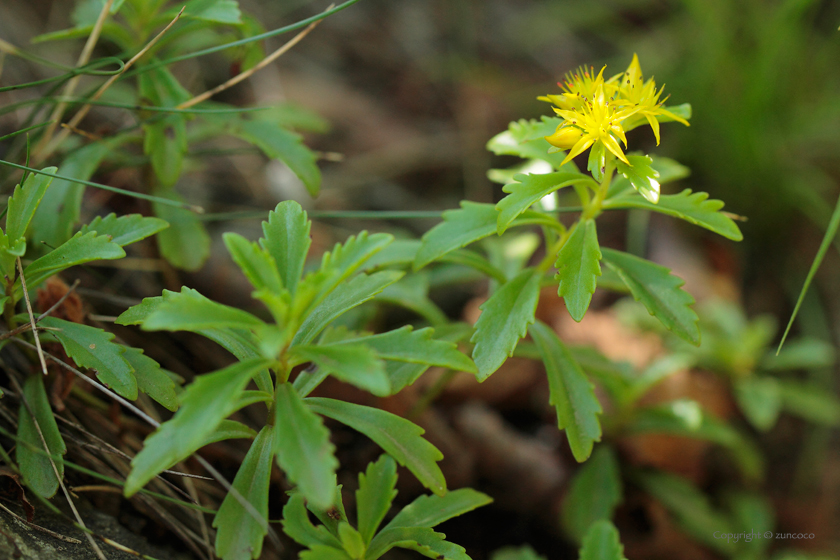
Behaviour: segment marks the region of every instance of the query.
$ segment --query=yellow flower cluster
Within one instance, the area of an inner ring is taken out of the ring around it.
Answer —
[[[567,76],[564,84],[560,84],[564,92],[558,95],[548,95],[538,98],[555,104],[554,110],[564,121],[553,134],[544,138],[552,145],[559,149],[569,150],[565,163],[599,142],[620,160],[629,163],[620,145],[619,140],[627,147],[625,132],[647,122],[651,127],[659,144],[659,117],[665,117],[688,126],[689,122],[662,107],[665,100],[659,101],[663,88],[657,90],[653,77],[644,83],[638,57],[634,54],[632,61],[625,72],[604,80],[603,75],[605,67],[595,76],[593,68],[583,68]]]

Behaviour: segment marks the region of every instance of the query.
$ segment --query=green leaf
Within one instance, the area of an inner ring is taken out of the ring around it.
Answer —
[[[481,239],[497,233],[497,221],[499,213],[494,205],[461,201],[461,209],[447,210],[442,215],[444,221],[424,234],[421,245],[414,262],[414,269],[417,270],[446,254]],[[518,218],[507,224],[508,228],[521,225],[554,221],[550,217],[531,211],[526,210],[520,214]]]
[[[825,341],[813,338],[802,338],[788,343],[784,352],[777,356],[772,351],[766,354],[760,365],[761,370],[774,371],[796,369],[812,369],[832,366],[836,361],[835,349],[831,344]]]
[[[616,508],[623,500],[623,491],[618,460],[613,449],[605,444],[594,451],[591,458],[578,470],[571,482],[568,492],[562,505],[561,520],[564,530],[578,542],[582,541],[593,524],[598,521],[611,519]]]
[[[43,254],[46,247],[57,247],[66,242],[71,237],[75,225],[79,219],[82,196],[85,188],[82,184],[72,183],[63,179],[54,179],[49,189],[51,195],[43,199],[30,223],[27,237],[31,242],[31,250],[37,254]],[[92,143],[70,153],[61,163],[59,167],[63,176],[83,180],[89,180],[100,164],[103,158],[128,139],[127,135]]]
[[[338,549],[330,546],[320,545],[313,545],[310,549],[302,551],[299,556],[300,560],[352,560],[343,549]]]
[[[385,268],[393,266],[404,266],[409,265],[414,262],[417,253],[421,245],[421,241],[417,239],[395,239],[394,241],[368,260],[364,265],[363,270],[368,270],[380,268]]]
[[[683,529],[695,539],[711,548],[728,556],[735,551],[735,542],[714,538],[715,534],[733,532],[731,520],[724,514],[714,509],[706,495],[688,481],[675,475],[662,472],[638,472],[633,478],[639,485],[669,510]]]
[[[297,543],[311,548],[319,545],[341,549],[341,543],[322,525],[314,526],[311,522],[305,504],[305,498],[299,493],[293,492],[283,509],[283,518],[282,523],[284,532]]]
[[[134,377],[137,381],[137,388],[173,412],[178,409],[178,395],[175,391],[175,382],[160,368],[160,364],[144,354],[139,348],[126,347],[123,357],[134,370]]]
[[[217,23],[230,24],[242,24],[240,11],[237,0],[192,0],[186,4],[186,9],[183,15],[185,17]],[[177,14],[178,8],[173,8],[167,15],[169,21]]]
[[[415,313],[434,326],[445,324],[448,320],[446,314],[428,297],[429,291],[429,273],[425,271],[419,271],[403,277],[400,281],[390,285],[376,296],[376,301],[399,306]],[[441,258],[446,260],[458,252],[453,252]]]
[[[153,235],[169,227],[167,222],[158,218],[150,217],[145,217],[139,214],[123,215],[119,217],[112,213],[103,218],[98,216],[91,222],[80,229],[81,234],[93,231],[100,235],[109,236],[113,242],[123,247]]]
[[[305,401],[313,411],[338,421],[364,434],[378,444],[400,464],[408,468],[422,484],[440,496],[446,492],[446,481],[436,462],[443,457],[438,449],[421,437],[425,430],[411,422],[386,411],[332,399],[308,397]]]
[[[216,428],[204,441],[201,445],[201,447],[214,443],[231,439],[254,439],[258,434],[256,431],[241,423],[233,420],[222,420]]]
[[[669,269],[636,256],[610,249],[602,249],[602,257],[609,267],[617,273],[630,290],[635,300],[641,302],[651,315],[656,316],[665,327],[681,338],[695,345],[700,345],[700,334],[697,315],[690,306],[694,303],[693,297],[680,288],[685,282],[670,273]]]
[[[840,426],[840,400],[832,392],[827,392],[824,388],[795,381],[784,381],[778,381],[783,408],[789,412],[812,422],[829,426]]]
[[[194,213],[188,210],[154,202],[152,206],[155,215],[169,223],[170,227],[160,232],[156,238],[161,255],[175,267],[188,271],[196,271],[203,265],[210,253],[210,237],[203,224]],[[174,191],[157,190],[153,194],[174,200],[182,200]]]
[[[775,425],[781,410],[782,405],[781,396],[777,380],[770,377],[753,377],[735,379],[734,386],[736,399],[741,410],[752,425],[762,431],[767,431]]]
[[[101,259],[117,259],[125,256],[124,250],[118,245],[114,243],[106,236],[100,236],[93,232],[84,234],[80,232],[75,235],[69,240],[52,251],[30,263],[24,270],[24,274],[29,290],[33,289],[49,277],[73,266]],[[19,278],[15,284],[15,300],[23,296]]]
[[[264,237],[260,239],[261,246],[273,257],[283,285],[294,295],[299,281],[301,277],[306,258],[311,242],[309,235],[311,226],[306,213],[299,204],[293,201],[286,201],[278,204],[274,210],[270,212],[268,221],[262,223]]]
[[[544,556],[537,554],[535,550],[529,545],[526,544],[519,547],[504,547],[493,552],[489,560],[547,560]]]
[[[652,167],[652,158],[649,156],[638,156],[628,155],[627,158],[631,165],[626,164],[620,160],[616,160],[616,170],[621,173],[644,198],[651,203],[656,204],[660,197],[660,193],[659,172]]]
[[[188,148],[185,116],[181,114],[170,114],[162,118],[147,121],[143,124],[144,136],[144,153],[150,157],[152,166],[161,184],[167,187],[174,185],[180,176],[184,158]],[[181,85],[167,67],[159,66],[148,69],[139,75],[139,89],[141,97],[156,106],[171,107],[190,99],[191,95]]]
[[[645,408],[636,411],[633,419],[625,426],[626,434],[657,433],[706,440],[722,446],[728,450],[746,478],[756,481],[761,479],[764,470],[763,457],[755,444],[731,426],[704,412],[697,402],[687,399],[680,399],[653,407]]]
[[[330,432],[324,425],[322,420],[306,406],[290,383],[278,384],[275,406],[275,426],[277,427],[274,444],[278,464],[286,473],[290,481],[297,484],[299,492],[316,508],[327,508],[334,502],[335,472],[339,464],[334,456],[335,449],[330,440]]]
[[[304,362],[312,362],[325,372],[339,379],[378,396],[388,396],[391,389],[389,379],[386,373],[384,363],[379,358],[374,350],[362,344],[323,344],[310,346],[294,346],[289,352],[290,365],[297,365]]]
[[[575,321],[580,322],[586,313],[597,284],[597,277],[601,275],[600,261],[601,254],[594,220],[586,220],[577,224],[557,255],[555,266],[559,271],[555,277],[559,281],[558,296],[563,297],[566,306],[570,314]]]
[[[365,473],[359,473],[359,487],[356,492],[357,514],[357,519],[359,531],[366,545],[370,543],[379,526],[385,517],[397,492],[395,488],[397,480],[396,463],[389,455],[384,454],[376,461],[369,464]]]
[[[388,361],[386,364],[386,371],[390,380],[391,388],[391,395],[397,394],[406,387],[414,383],[423,373],[429,369],[429,365],[406,362]]]
[[[617,529],[609,520],[600,520],[591,526],[583,539],[583,543],[580,553],[580,560],[626,560]]]
[[[44,498],[50,498],[55,494],[59,486],[59,481],[47,455],[38,428],[43,435],[46,442],[46,448],[52,457],[59,477],[63,479],[64,467],[62,457],[66,452],[66,447],[60,434],[47,397],[42,374],[36,373],[27,376],[23,389],[23,395],[32,411],[32,415],[22,402],[19,411],[17,436],[20,440],[16,448],[16,459],[25,483],[33,492]]]
[[[137,399],[138,387],[133,367],[125,357],[126,347],[112,341],[116,336],[101,329],[52,317],[45,317],[39,322],[43,326],[61,330],[51,331],[50,335],[60,342],[68,356],[80,366],[95,370],[98,379],[119,394],[131,400]]]
[[[277,294],[283,291],[283,284],[274,258],[256,243],[249,241],[239,234],[231,232],[227,232],[223,234],[224,242],[231,256],[256,290],[264,289]]]
[[[606,169],[606,157],[607,151],[603,142],[596,142],[591,148],[587,162],[587,170],[591,173],[594,180],[600,183],[604,180],[604,176]],[[620,160],[617,160],[618,165],[622,163]]]
[[[362,267],[368,260],[388,246],[394,239],[391,234],[378,233],[369,235],[367,231],[362,231],[356,236],[351,236],[342,244],[336,244],[332,251],[328,252],[323,255],[320,268],[318,272],[307,277],[305,283],[317,287],[320,297],[328,294]]]
[[[170,292],[145,319],[142,324],[143,330],[161,330],[176,331],[180,330],[195,331],[214,328],[229,328],[252,329],[259,328],[265,325],[263,321],[249,313],[211,300],[192,289],[183,286],[181,293]]]
[[[660,174],[657,179],[660,184],[664,184],[684,178],[690,175],[690,169],[671,159],[657,156],[646,156],[652,159],[651,167]],[[613,198],[622,195],[632,194],[633,187],[628,179],[620,174],[613,179],[608,190],[607,199]]]
[[[234,479],[232,487],[240,496],[235,496],[232,491],[228,492],[213,521],[213,527],[217,529],[215,544],[216,553],[226,560],[247,560],[260,557],[264,538],[268,530],[268,495],[274,448],[273,426],[265,426],[253,442]],[[247,501],[253,508],[247,509],[240,503],[240,499]],[[255,513],[261,517],[256,518]]]
[[[318,196],[321,183],[321,173],[316,164],[316,155],[303,144],[300,135],[278,126],[274,123],[264,120],[241,120],[230,130],[232,134],[256,146],[270,158],[280,160],[288,166],[303,183],[309,193],[313,198]]]
[[[292,345],[300,345],[309,343],[328,325],[340,315],[372,298],[386,287],[400,279],[405,273],[396,271],[381,271],[369,275],[362,274],[346,282],[341,283],[314,308],[308,314],[293,339]]]
[[[421,495],[410,504],[404,508],[386,525],[385,529],[404,527],[434,527],[448,520],[461,515],[492,502],[492,498],[471,488],[462,488],[448,492],[444,495]]]
[[[427,557],[437,560],[443,558],[447,560],[470,560],[464,549],[456,544],[445,541],[445,534],[437,533],[427,527],[397,527],[384,530],[375,536],[365,556],[366,560],[375,560],[394,547],[398,547],[413,550]]]
[[[538,302],[542,272],[536,269],[530,268],[524,270],[493,293],[488,300],[479,307],[482,311],[475,325],[475,332],[471,339],[475,344],[472,356],[478,369],[477,380],[483,381],[499,368],[506,358],[512,354],[520,338],[526,335],[528,326],[534,322],[536,306]]]
[[[743,236],[735,222],[728,215],[721,211],[724,205],[722,201],[708,198],[709,194],[702,192],[692,193],[691,189],[685,189],[681,193],[673,195],[664,195],[658,198],[658,203],[654,203],[638,196],[632,192],[626,192],[619,196],[607,199],[602,206],[607,209],[638,208],[654,211],[679,218],[719,234],[726,238],[738,241],[742,240]]]
[[[500,235],[505,232],[510,223],[523,212],[547,195],[564,187],[576,184],[591,184],[597,186],[590,177],[581,173],[573,172],[556,172],[544,174],[518,174],[513,177],[516,182],[508,183],[503,187],[503,191],[509,194],[494,206],[498,212],[497,221],[497,230]]]
[[[435,330],[431,328],[415,330],[409,324],[398,329],[385,333],[350,339],[339,344],[363,344],[373,349],[381,359],[439,366],[461,371],[476,372],[475,366],[469,358],[457,350],[457,344],[432,338]]]
[[[208,328],[186,329],[206,337],[220,345],[240,360],[262,357],[259,340],[250,330],[229,328]],[[116,323],[123,325],[141,324],[166,301],[173,297],[179,297],[180,293],[163,289],[162,296],[144,298],[141,303],[128,309],[117,318]],[[270,393],[274,393],[274,385],[267,370],[263,370],[256,376],[255,380],[261,390]],[[202,297],[198,292],[189,288],[183,287],[181,293],[187,292],[197,297]]]
[[[19,257],[25,254],[26,246],[25,233],[53,178],[45,175],[32,173],[28,175],[23,185],[17,185],[8,201],[5,232],[13,249],[6,249],[12,254]],[[56,166],[43,169],[49,173],[55,174],[57,170]]]
[[[584,462],[591,453],[595,441],[601,441],[601,428],[598,416],[603,411],[594,391],[594,387],[566,347],[551,328],[538,321],[531,326],[529,331],[541,354],[549,381],[550,403],[556,407],[559,428],[565,430],[573,455],[578,462]]]
[[[344,549],[351,558],[362,559],[365,552],[366,544],[358,531],[345,521],[341,521],[338,526],[338,531],[340,540]]]
[[[125,481],[124,492],[127,498],[132,496],[159,473],[195,452],[224,419],[234,410],[245,387],[255,374],[268,366],[270,362],[264,359],[253,359],[239,362],[215,372],[198,376],[181,395],[181,406],[172,418],[163,424],[146,439],[144,447],[131,462],[132,469]]]
[[[494,136],[487,144],[487,149],[497,155],[514,155],[526,159],[536,159],[547,162],[555,169],[559,169],[565,157],[564,153],[560,152],[548,153],[552,146],[543,138],[554,133],[556,129],[562,122],[560,118],[543,116],[541,121],[521,119],[510,123],[508,130]],[[572,165],[566,164],[565,168],[572,171],[577,169]]]

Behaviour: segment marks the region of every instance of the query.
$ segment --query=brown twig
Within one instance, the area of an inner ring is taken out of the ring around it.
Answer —
[[[126,63],[120,72],[112,76],[91,96],[90,101],[95,101],[139,59],[155,45],[163,36],[178,20],[186,7],[182,8],[172,21],[157,35],[133,57]],[[84,105],[67,124],[60,134],[55,137],[45,150],[46,154],[50,153],[70,134],[70,130],[76,129],[81,121],[87,114],[92,106],[90,103]]]
[[[46,363],[38,334],[37,333],[36,323],[32,309],[25,281],[23,269],[20,257],[16,257],[16,263],[18,268],[23,294],[27,309],[30,321],[30,326],[32,330],[35,341],[36,350],[41,364],[43,374],[48,375]]]
[[[311,24],[293,38],[253,67],[237,75],[220,85],[194,97],[178,105],[176,109],[186,109],[208,99],[214,95],[231,87],[241,82],[271,63],[292,48],[314,29],[322,20],[318,20]],[[331,5],[328,10],[335,6]]]
[[[84,528],[87,529],[59,473],[49,447],[44,436],[35,414],[26,399],[22,389],[14,375],[8,376],[20,396],[20,401],[27,410],[31,417],[44,449],[46,453],[55,476],[70,507],[79,525]],[[88,541],[97,556],[100,560],[108,560],[90,535],[85,532]],[[20,261],[18,257],[18,265]]]
[[[113,0],[107,0],[104,4],[100,12],[76,64],[77,68],[82,66],[88,62],[100,35],[103,26],[111,7]],[[57,124],[61,120],[68,103],[60,102],[54,109],[49,119],[51,122],[35,149],[33,159],[37,161],[41,159],[40,155],[44,149],[50,142],[56,129]],[[76,75],[67,82],[62,95],[66,97],[72,96],[82,76]]]
[[[82,544],[82,541],[75,538],[62,535],[28,521],[13,512],[0,503],[0,507],[20,523],[29,528],[42,532],[62,541],[74,544]]]

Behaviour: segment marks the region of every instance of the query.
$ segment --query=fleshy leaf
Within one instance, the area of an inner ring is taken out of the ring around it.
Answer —
[[[296,484],[300,493],[316,508],[328,508],[334,500],[335,474],[338,464],[334,456],[335,449],[330,440],[330,432],[324,425],[322,420],[305,404],[290,383],[283,383],[278,386],[275,406],[275,433],[274,444],[278,464],[286,473],[290,481]]]
[[[598,521],[611,519],[616,507],[623,500],[623,491],[618,461],[612,448],[606,445],[600,445],[594,452],[591,457],[577,472],[571,482],[569,490],[563,502],[561,519],[564,530],[578,542],[582,541],[591,525]]]
[[[233,232],[226,232],[222,237],[230,255],[256,290],[265,289],[271,292],[280,293],[283,289],[283,283],[280,277],[275,260],[269,253],[260,247],[257,243],[249,241],[242,236]]]
[[[397,478],[395,461],[388,454],[384,454],[376,461],[369,464],[365,473],[359,473],[359,487],[356,492],[357,516],[359,531],[366,545],[370,543],[379,526],[387,513],[393,500],[397,494],[396,487]]]
[[[322,344],[318,345],[296,346],[291,348],[289,354],[290,363],[294,365],[305,362],[313,362],[323,371],[357,387],[378,396],[386,396],[390,394],[390,382],[385,370],[384,363],[378,357],[374,350],[362,344]]]
[[[232,439],[253,439],[259,435],[256,431],[241,423],[236,421],[227,419],[221,421],[214,431],[205,439],[201,446],[207,445],[221,441]],[[241,404],[242,400],[238,402]]]
[[[26,248],[25,233],[53,178],[42,174],[29,173],[23,185],[17,185],[8,201],[5,232],[8,237],[11,248],[6,250],[16,256],[24,256]],[[49,173],[55,174],[57,170],[56,166],[43,169]]]
[[[253,442],[237,473],[232,486],[253,508],[246,509],[232,492],[228,492],[213,521],[213,527],[217,529],[215,544],[216,553],[226,560],[247,560],[260,557],[264,538],[268,530],[268,494],[274,449],[273,426],[265,426]],[[254,513],[260,514],[259,518],[255,517]]]
[[[509,195],[498,202],[495,207],[498,212],[497,221],[497,230],[499,234],[504,233],[510,223],[523,212],[547,195],[564,187],[576,184],[594,184],[591,178],[581,173],[571,172],[555,172],[544,174],[519,174],[514,176],[515,182],[506,184],[502,190]]]
[[[778,381],[783,407],[787,411],[815,423],[831,426],[840,426],[840,400],[832,393],[816,385],[809,385],[798,381],[780,380]]]
[[[541,274],[539,270],[528,268],[502,286],[479,308],[483,311],[475,325],[475,333],[471,340],[475,345],[472,356],[478,370],[477,378],[481,382],[498,369],[508,356],[512,354],[520,338],[526,335],[528,326],[535,321],[535,312],[539,297]]]
[[[60,330],[50,331],[50,336],[55,337],[62,345],[65,351],[79,366],[95,370],[97,377],[107,386],[126,398],[133,400],[138,396],[138,385],[134,373],[134,368],[125,357],[126,347],[112,342],[116,335],[101,329],[52,317],[44,317],[39,323],[43,326]]]
[[[304,400],[313,411],[338,421],[364,434],[378,444],[400,464],[408,468],[422,484],[437,494],[442,495],[446,492],[446,482],[436,462],[443,458],[439,450],[422,437],[424,430],[410,421],[383,410],[331,399],[310,397]]]
[[[184,17],[189,18],[197,19],[210,22],[228,24],[241,24],[241,14],[237,0],[193,0],[187,4],[187,8],[184,13]],[[165,14],[167,20],[171,20],[178,12],[178,8],[174,8]]]
[[[302,551],[299,556],[300,560],[352,560],[343,549],[335,548],[331,546],[322,545],[318,544],[313,546],[307,550]]]
[[[293,340],[293,345],[306,344],[310,342],[331,322],[345,312],[359,305],[372,298],[389,285],[399,280],[405,273],[394,271],[381,271],[368,275],[364,273],[346,282],[341,283],[326,296],[308,315],[297,332]]]
[[[646,156],[652,159],[651,167],[660,174],[656,179],[661,185],[681,179],[690,175],[690,169],[672,159],[658,156]],[[608,190],[607,200],[619,196],[630,195],[635,190],[628,179],[619,173],[612,181]]]
[[[776,379],[769,377],[757,377],[753,376],[735,380],[734,395],[742,412],[753,426],[762,431],[767,431],[775,425],[781,411],[782,403],[779,387]]]
[[[43,376],[39,374],[27,375],[22,394],[31,408],[34,418],[22,402],[20,407],[17,436],[21,440],[16,447],[16,459],[26,485],[38,495],[44,498],[51,498],[56,492],[60,484],[48,456],[37,451],[44,451],[44,445],[39,434],[38,427],[43,435],[59,476],[63,478],[64,466],[61,458],[66,452],[66,446],[59,432],[44,386]]]
[[[104,259],[108,260],[121,258],[125,256],[124,250],[106,236],[101,236],[92,231],[86,234],[78,233],[66,242],[50,252],[30,263],[24,270],[24,275],[29,289],[33,289],[49,277],[73,266],[97,260]],[[23,296],[19,278],[15,285],[15,298]]]
[[[362,558],[365,552],[366,544],[359,532],[346,521],[341,521],[338,526],[338,532],[340,540],[344,549],[351,558]]]
[[[132,469],[125,482],[124,493],[128,497],[134,494],[159,473],[195,452],[224,419],[234,410],[245,387],[255,374],[271,363],[264,359],[252,359],[236,363],[219,371],[198,376],[181,395],[181,406],[172,418],[163,424],[147,438],[143,448],[132,461]]]
[[[366,560],[376,560],[392,548],[397,547],[413,550],[427,557],[437,560],[443,559],[450,560],[470,560],[464,548],[445,540],[445,534],[435,532],[429,527],[396,527],[383,530],[374,538],[365,556]]]
[[[551,146],[543,137],[552,135],[563,120],[559,118],[543,116],[541,121],[521,119],[510,123],[507,131],[501,132],[489,140],[486,148],[497,155],[514,155],[526,159],[537,159],[547,162],[555,169],[559,169],[566,154],[558,152],[549,153]],[[575,167],[566,165],[571,172]]]
[[[134,377],[137,381],[137,388],[145,393],[168,409],[174,412],[178,407],[178,395],[175,391],[175,382],[160,368],[160,364],[144,354],[139,348],[126,347],[123,357],[134,369]]]
[[[83,226],[79,231],[83,234],[93,230],[98,235],[109,236],[113,242],[123,247],[153,235],[169,227],[167,222],[159,218],[147,217],[137,214],[123,215],[119,217],[112,213],[104,217],[97,216],[92,222]]]
[[[448,520],[461,515],[492,502],[491,498],[485,494],[469,488],[462,488],[448,492],[444,496],[434,495],[421,495],[410,504],[401,510],[388,524],[385,529],[401,527],[434,527]]]
[[[686,189],[678,194],[661,196],[656,204],[637,196],[631,192],[605,201],[603,206],[610,209],[627,208],[639,208],[654,211],[682,219],[736,241],[742,240],[743,236],[735,222],[727,215],[720,211],[724,205],[722,201],[708,198],[708,194],[703,192],[692,193],[691,189]]]
[[[632,156],[626,156],[630,162],[630,166],[619,160],[616,160],[616,168],[648,202],[656,204],[660,196],[660,184],[658,180],[659,174],[651,165],[652,159],[648,156]]]
[[[69,240],[80,215],[81,201],[85,186],[62,179],[54,179],[49,189],[50,196],[43,199],[30,223],[27,237],[31,240],[31,251],[37,255],[44,254],[46,247],[57,247]],[[61,163],[59,167],[62,176],[83,180],[89,180],[105,156],[128,139],[128,135],[120,135],[112,139],[94,142],[70,153]]]
[[[430,328],[415,330],[409,325],[385,333],[355,338],[345,341],[339,344],[363,344],[373,349],[381,359],[439,366],[461,371],[476,372],[475,366],[469,358],[457,350],[457,344],[433,338],[434,330]]]
[[[580,560],[626,560],[621,542],[620,543],[619,533],[615,526],[608,520],[602,520],[595,523],[591,526],[583,539],[583,544],[580,553]]]
[[[603,411],[594,391],[594,387],[566,347],[553,330],[541,322],[536,322],[530,327],[529,331],[541,355],[549,381],[550,403],[556,407],[559,428],[565,430],[573,455],[578,462],[583,462],[590,456],[594,443],[601,440],[601,428],[598,417]]]
[[[555,277],[559,282],[558,295],[563,298],[566,306],[573,319],[578,322],[582,320],[589,305],[597,284],[597,277],[601,275],[601,268],[599,262],[601,258],[601,254],[594,220],[586,220],[578,223],[558,254],[555,266],[559,271]]]
[[[414,269],[417,270],[446,254],[481,239],[497,233],[497,222],[499,213],[494,205],[465,201],[461,201],[461,209],[447,210],[442,215],[444,221],[424,234],[421,245],[414,262]],[[518,218],[510,222],[507,227],[544,222],[548,218],[536,212],[526,210],[520,214]]]
[[[316,155],[304,145],[300,136],[267,120],[248,120],[242,119],[230,129],[232,134],[256,146],[270,158],[279,160],[286,164],[303,183],[309,193],[313,198],[318,196],[321,183],[321,173],[316,163]]]
[[[341,543],[322,525],[314,526],[310,520],[305,503],[305,499],[300,493],[294,492],[290,497],[283,509],[283,519],[282,523],[284,532],[296,542],[307,547],[324,546],[341,549]]]
[[[152,206],[155,215],[168,223],[170,227],[160,232],[156,238],[161,255],[175,267],[189,271],[196,271],[203,265],[210,253],[210,237],[203,224],[194,213],[186,209],[174,207],[170,205],[153,202]],[[155,195],[175,200],[183,200],[174,191],[159,189],[154,192]]]
[[[269,213],[268,221],[262,224],[264,235],[260,240],[260,245],[273,257],[283,285],[293,296],[301,277],[306,258],[311,242],[309,235],[311,224],[308,219],[306,213],[299,204],[293,201],[285,201],[278,204],[273,211]]]
[[[735,541],[715,538],[715,534],[732,532],[733,527],[729,518],[722,512],[715,510],[706,495],[684,478],[663,472],[639,472],[633,477],[635,482],[665,506],[672,514],[683,529],[701,543],[728,556],[734,553],[736,546]]]
[[[245,311],[222,304],[209,299],[194,290],[184,287],[180,293],[170,293],[142,323],[142,329],[147,330],[161,330],[176,331],[181,330],[194,331],[213,328],[232,328],[249,329],[262,327],[265,323],[260,319]]]
[[[642,302],[650,314],[656,316],[665,327],[681,338],[695,345],[700,345],[700,334],[697,315],[691,307],[695,299],[681,288],[685,281],[669,273],[669,269],[654,263],[626,253],[604,248],[601,253],[605,263],[616,272],[629,289],[635,300]]]

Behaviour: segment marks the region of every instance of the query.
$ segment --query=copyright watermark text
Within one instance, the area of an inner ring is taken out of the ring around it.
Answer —
[[[793,540],[797,539],[806,540],[810,540],[815,538],[814,533],[803,533],[775,532],[770,530],[762,532],[755,532],[755,531],[736,533],[728,533],[720,531],[716,531],[712,536],[716,539],[724,539],[728,542],[732,542],[736,543],[740,541],[749,542],[753,540],[767,539],[788,540]]]

